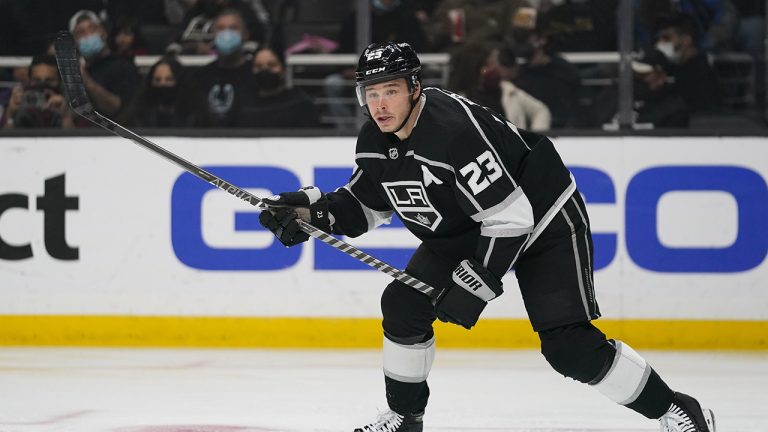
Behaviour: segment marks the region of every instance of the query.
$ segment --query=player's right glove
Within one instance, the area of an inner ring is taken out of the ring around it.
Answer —
[[[314,185],[300,189],[296,192],[286,192],[263,199],[264,203],[268,205],[270,209],[262,211],[259,219],[261,224],[268,229],[286,246],[293,246],[307,240],[310,236],[301,230],[297,219],[301,219],[317,228],[330,233],[333,219],[328,210],[328,202],[324,195]]]
[[[452,274],[453,284],[442,292],[439,296],[436,303],[436,316],[442,321],[457,324],[469,329],[475,325],[480,315],[489,301],[503,294],[503,284],[489,271],[473,258],[462,260]]]
[[[261,212],[259,219],[261,225],[271,231],[283,245],[290,247],[308,240],[309,235],[301,230],[298,221],[298,216],[295,209],[286,207],[273,210],[265,210]]]

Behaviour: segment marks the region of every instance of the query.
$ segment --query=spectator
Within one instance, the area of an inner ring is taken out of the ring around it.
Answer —
[[[114,55],[127,58],[133,61],[134,56],[147,54],[146,44],[137,21],[130,19],[122,19],[121,17],[113,27],[109,36],[109,45]]]
[[[264,47],[256,51],[253,59],[252,68],[256,80],[257,96],[254,100],[252,105],[244,107],[242,119],[239,123],[247,127],[268,128],[319,127],[319,118],[317,110],[309,96],[301,90],[293,88],[286,88],[285,81],[285,69],[284,60],[272,48]]]
[[[525,61],[515,81],[515,85],[546,105],[551,112],[553,128],[572,127],[576,124],[576,117],[578,102],[581,90],[579,70],[551,49],[548,39],[539,22],[534,28],[516,28],[513,32],[511,48],[515,56]]]
[[[248,31],[245,26],[245,22],[239,12],[232,9],[223,11],[215,20],[213,25],[214,39],[214,45],[218,54],[217,59],[200,69],[196,75],[194,84],[197,94],[198,105],[201,110],[196,116],[199,121],[199,125],[207,127],[229,127],[238,126],[237,120],[243,106],[252,105],[256,92],[256,84],[252,71],[252,67],[242,49],[244,40],[248,40]]]
[[[427,22],[425,28],[431,51],[444,51],[462,44],[472,39],[481,40],[498,39],[499,36],[509,33],[519,8],[531,6],[527,0],[444,0],[435,7],[431,17]]]
[[[636,128],[688,128],[690,117],[690,111],[673,83],[669,83],[668,72],[671,66],[664,54],[651,47],[641,50],[632,64],[634,79],[633,90],[634,122]],[[609,129],[617,128],[618,122],[618,89],[615,85],[608,88],[595,99],[595,112],[596,124]]]
[[[469,42],[458,48],[452,54],[450,60],[450,75],[448,81],[448,89],[492,110],[497,113],[502,113],[500,82],[500,78],[497,60],[497,50],[492,44],[482,41]]]
[[[0,0],[0,55],[33,56],[44,52],[49,44],[55,37],[57,32],[67,28],[69,19],[76,11],[85,9],[99,12],[103,10],[105,0],[78,0],[34,1]]]
[[[131,60],[121,57],[115,56],[107,45],[107,34],[98,17],[92,11],[82,10],[72,16],[69,25],[69,29],[78,45],[78,49],[85,59],[85,65],[82,69],[82,76],[85,87],[96,109],[107,116],[115,116],[127,104],[140,81],[138,70]]]
[[[126,125],[153,128],[164,128],[168,127],[185,128],[191,127],[195,124],[191,102],[185,93],[180,92],[180,88],[186,88],[183,84],[184,76],[182,66],[175,58],[165,57],[154,64],[150,69],[139,93],[124,113],[122,120]]]
[[[690,16],[691,24],[700,36],[698,41],[700,49],[708,51],[720,51],[728,49],[731,45],[738,21],[738,12],[731,0],[634,0],[636,12],[636,46],[644,46],[652,43],[653,33],[671,17],[682,14]]]
[[[686,104],[692,113],[700,113],[717,111],[720,107],[720,93],[718,80],[705,52],[699,50],[699,35],[695,23],[689,15],[677,15],[661,23],[657,37],[656,48],[664,54],[671,63],[670,72]]]
[[[521,128],[536,131],[545,131],[551,129],[551,113],[545,104],[518,87],[514,83],[518,76],[521,67],[511,49],[506,48],[499,51],[498,66],[500,77],[501,103],[505,117],[512,123]]]
[[[185,29],[182,35],[183,52],[187,53],[206,54],[211,50],[211,33],[213,22],[225,11],[236,11],[240,17],[250,38],[245,40],[252,40],[259,44],[264,44],[268,23],[261,21],[249,3],[243,0],[188,0],[190,5],[184,16],[182,27]]]
[[[39,128],[43,127],[64,128],[70,128],[74,127],[71,114],[61,90],[61,81],[58,71],[55,57],[49,54],[34,56],[29,68],[29,82],[23,87],[14,87],[8,107],[3,116],[1,122],[4,128]]]

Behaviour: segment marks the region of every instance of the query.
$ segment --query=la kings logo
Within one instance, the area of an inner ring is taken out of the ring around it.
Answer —
[[[382,185],[386,191],[389,199],[393,207],[404,220],[423,226],[434,231],[442,220],[441,214],[434,208],[430,202],[423,184],[417,181],[399,181],[397,182],[384,182]]]

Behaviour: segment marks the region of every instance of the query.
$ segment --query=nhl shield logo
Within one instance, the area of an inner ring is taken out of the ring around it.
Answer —
[[[399,181],[397,182],[386,182],[382,183],[389,199],[393,207],[398,213],[403,220],[426,228],[434,232],[443,218],[441,215],[434,207],[429,200],[425,186],[420,181]]]
[[[395,160],[393,159],[397,159],[399,155],[398,150],[397,148],[390,148],[389,151],[389,158]]]

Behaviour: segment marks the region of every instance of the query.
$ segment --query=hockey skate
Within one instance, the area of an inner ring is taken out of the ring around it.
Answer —
[[[389,409],[379,414],[376,421],[361,428],[356,428],[353,432],[423,432],[423,412],[419,413],[405,415],[401,415]]]
[[[661,432],[716,432],[714,415],[711,410],[702,408],[696,399],[682,393],[676,392],[673,402],[668,412],[660,418],[661,426]]]

